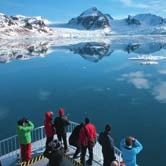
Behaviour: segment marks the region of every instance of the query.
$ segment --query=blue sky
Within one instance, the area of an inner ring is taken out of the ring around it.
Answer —
[[[166,17],[166,1],[164,0],[0,0],[0,12],[3,13],[10,15],[14,15],[19,14],[31,16],[42,16],[50,20],[55,21],[67,21],[71,18],[77,16],[82,12],[87,9],[91,7],[96,7],[100,10],[105,13],[108,13],[115,18],[123,18],[130,14],[134,15],[140,13],[151,13]]]

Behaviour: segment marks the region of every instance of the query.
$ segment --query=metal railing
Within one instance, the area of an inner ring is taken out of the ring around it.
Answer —
[[[13,136],[8,138],[0,141],[0,160],[6,158],[7,158],[11,155],[17,155],[19,152],[19,147],[18,136],[16,135]],[[40,147],[41,148],[45,146],[45,142],[44,139],[45,137],[44,126],[41,126],[32,130],[32,143],[36,142],[38,141],[38,145],[40,145]],[[101,146],[100,148],[99,146],[94,149],[94,157],[95,155],[98,159],[102,159],[102,157]],[[70,124],[67,129],[67,130],[70,134],[73,130],[78,124],[78,123],[70,121]],[[117,158],[117,159],[120,163],[121,157],[121,151],[117,148],[115,146],[115,151]],[[32,151],[36,150],[36,148],[40,148],[38,147],[36,147],[32,145]]]
[[[14,136],[4,139],[0,141],[0,158],[8,157],[10,155],[17,155],[19,152],[19,146],[18,135],[14,135]],[[40,127],[33,129],[31,133],[32,137],[32,143],[38,141],[39,141],[40,145],[41,148],[45,146],[45,144],[43,144],[43,140],[45,137],[45,135],[44,126],[40,126]],[[78,125],[78,123],[72,122],[70,122],[70,125],[68,127],[68,132],[72,132],[76,125]],[[31,146],[33,147],[32,151],[35,150],[36,147]]]
[[[13,155],[13,153],[15,153],[19,148],[18,140],[18,136],[16,135],[13,136],[8,138],[7,138],[1,141],[0,142],[0,159],[3,155],[4,156],[8,154]]]
[[[19,152],[19,146],[18,135],[15,135],[13,136],[0,141],[0,159],[2,158],[6,158],[13,155],[17,155]],[[43,145],[43,140],[45,137],[44,126],[41,126],[32,130],[32,135],[31,133],[32,137],[31,136],[32,140],[32,143],[38,141],[39,141],[39,142],[41,146],[41,147],[46,145]],[[35,150],[33,147],[32,151]]]

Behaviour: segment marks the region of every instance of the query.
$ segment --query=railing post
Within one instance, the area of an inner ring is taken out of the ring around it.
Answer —
[[[17,149],[16,138],[15,136],[14,141],[14,149]]]
[[[121,151],[119,155],[118,154],[119,158],[119,162],[118,160],[119,163],[119,166],[120,166],[121,155]]]
[[[43,135],[44,133],[43,132],[43,128],[40,128],[41,138],[41,142],[40,140],[41,146],[42,148],[43,146],[43,137],[44,139]]]
[[[1,142],[0,143],[0,157],[2,154]]]

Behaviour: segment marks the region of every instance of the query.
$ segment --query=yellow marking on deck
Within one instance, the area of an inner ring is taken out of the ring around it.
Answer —
[[[39,161],[43,159],[44,159],[43,153],[42,155],[37,156],[26,162],[19,163],[21,164],[18,166],[28,166],[34,164]],[[75,166],[82,166],[82,164],[78,161],[74,160],[73,158],[66,154],[62,155],[65,157],[63,158],[71,162],[73,162],[71,163]]]
[[[28,166],[34,164],[39,161],[43,159],[45,157],[42,155],[38,155],[40,156],[37,156],[26,162],[24,162],[20,163],[20,166]]]

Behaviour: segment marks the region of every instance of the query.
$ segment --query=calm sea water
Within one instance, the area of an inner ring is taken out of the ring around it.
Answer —
[[[143,54],[161,56],[166,56],[166,44],[155,42],[150,42],[146,44],[138,45],[131,43],[127,45],[122,44],[118,45],[111,44],[109,45],[101,43],[83,43],[75,45],[60,47],[55,52],[44,58],[36,58],[24,61],[20,61],[16,60],[6,64],[0,63],[0,139],[14,135],[16,132],[16,123],[19,118],[26,117],[34,122],[36,127],[43,124],[44,112],[52,110],[56,116],[59,107],[64,107],[66,113],[72,121],[82,122],[87,115],[96,126],[98,132],[102,131],[106,123],[111,123],[113,127],[112,132],[112,136],[115,141],[115,146],[119,146],[120,139],[126,136],[131,135],[139,139],[145,148],[138,157],[138,163],[142,166],[151,166],[162,165],[165,163],[166,145],[166,92],[166,60],[160,60],[158,65],[141,65],[139,61],[129,60],[128,57],[136,57]]]

